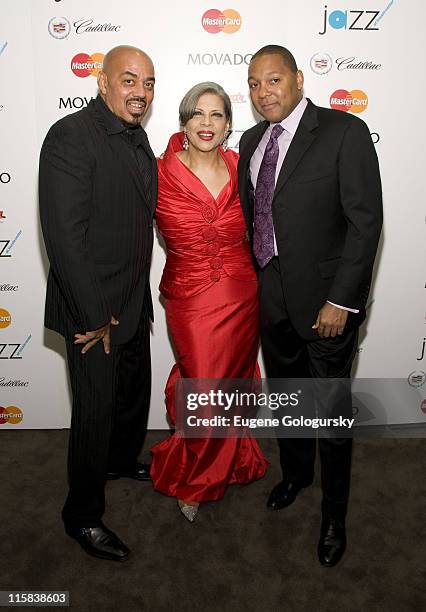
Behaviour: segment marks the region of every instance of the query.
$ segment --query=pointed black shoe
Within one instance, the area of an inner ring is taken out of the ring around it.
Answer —
[[[318,544],[318,557],[321,564],[325,567],[333,567],[341,560],[346,548],[346,538],[345,523],[344,519],[340,519],[324,516],[322,520],[319,543]]]
[[[133,468],[131,469],[119,471],[109,470],[106,475],[107,480],[113,480],[118,479],[122,477],[131,478],[140,481],[150,481],[150,464],[143,463],[137,462]]]
[[[294,502],[300,490],[311,485],[312,483],[303,484],[303,485],[287,480],[283,480],[272,489],[267,502],[267,507],[273,510],[279,510],[289,506]]]
[[[89,555],[106,560],[123,561],[129,557],[130,551],[126,545],[121,541],[115,533],[109,530],[102,522],[99,526],[91,527],[72,527],[65,525],[65,530],[68,535],[77,541],[80,545]]]

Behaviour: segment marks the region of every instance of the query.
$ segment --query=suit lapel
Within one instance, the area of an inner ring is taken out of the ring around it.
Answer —
[[[148,202],[141,174],[136,157],[132,155],[131,149],[125,141],[122,134],[117,131],[116,127],[105,123],[105,118],[95,107],[94,101],[92,101],[87,108],[97,122],[107,134],[107,138],[115,138],[114,146],[111,149],[117,160],[118,164],[123,165],[126,170],[130,172],[136,187],[144,203],[153,214],[157,197],[157,176],[156,159],[150,145],[145,131],[142,127],[142,132],[143,136],[141,144],[150,159],[151,165],[152,188],[151,193],[151,202]]]
[[[262,121],[255,126],[251,135],[244,149],[241,153],[241,160],[247,171],[249,166],[250,161],[263,135],[268,127],[269,123],[266,121]]]
[[[301,119],[298,127],[287,152],[278,177],[274,193],[274,199],[285,184],[315,139],[315,135],[312,132],[318,125],[317,111],[315,105],[308,99],[308,104]]]
[[[147,203],[145,195],[145,201],[153,214],[154,212],[157,201],[158,182],[157,163],[154,153],[149,142],[147,134],[142,127],[142,138],[141,145],[143,149],[148,156],[150,161],[151,167],[151,201]],[[140,180],[140,175],[139,168],[137,168]],[[142,183],[141,181],[142,189],[143,187]]]
[[[113,136],[116,140],[115,145],[115,150],[116,156],[120,161],[130,172],[138,191],[141,196],[144,203],[149,207],[147,200],[142,178],[137,159],[133,154],[129,146],[125,141],[121,133]]]
[[[147,203],[153,213],[155,209],[157,200],[158,182],[157,161],[151,147],[149,143],[148,137],[143,127],[142,129],[143,139],[141,145],[150,159],[151,167],[151,202]]]
[[[154,214],[156,207],[158,195],[158,176],[157,161],[154,156],[151,162],[151,174],[152,178],[151,187],[151,200],[150,204],[152,216]]]
[[[251,233],[252,226],[253,210],[253,198],[251,193],[250,195],[250,161],[264,133],[269,125],[267,121],[262,121],[254,127],[245,145],[243,150],[240,151],[240,158],[238,163],[239,169],[239,188],[240,198],[248,229]]]

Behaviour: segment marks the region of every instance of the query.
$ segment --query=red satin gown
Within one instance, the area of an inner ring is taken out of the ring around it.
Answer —
[[[199,378],[248,378],[259,377],[257,358],[259,338],[258,321],[257,278],[253,268],[244,220],[239,201],[237,181],[237,154],[230,150],[220,152],[228,168],[230,179],[215,201],[205,186],[176,156],[174,152],[182,150],[183,133],[179,132],[171,137],[163,159],[158,160],[159,180],[159,194],[156,215],[157,225],[167,245],[167,259],[159,289],[164,296],[168,327],[177,353],[177,362],[172,369],[165,388],[167,413],[171,422],[175,422],[174,392],[178,377]],[[249,436],[238,438],[213,438],[193,439],[174,434],[152,447],[151,476],[155,489],[165,494],[189,501],[202,502],[220,499],[230,484],[245,484],[263,476],[268,463],[263,456],[256,440]]]

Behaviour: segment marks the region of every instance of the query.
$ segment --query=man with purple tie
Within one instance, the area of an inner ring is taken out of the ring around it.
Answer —
[[[376,153],[366,123],[351,114],[319,107],[303,96],[303,76],[290,52],[279,45],[268,45],[255,53],[250,61],[248,80],[253,107],[265,120],[245,132],[240,143],[239,184],[241,201],[259,272],[261,316],[261,339],[267,378],[349,378],[358,340],[358,328],[365,318],[365,309],[382,222],[382,202],[380,176]],[[348,506],[352,445],[352,439],[331,436],[319,438],[323,497],[318,556],[322,565],[329,567],[338,563],[346,549],[345,518]],[[299,491],[313,483],[316,448],[316,438],[287,438],[279,438],[280,459],[284,479],[271,491],[267,505],[275,511],[294,503]],[[331,408],[339,401],[337,389],[328,398]]]

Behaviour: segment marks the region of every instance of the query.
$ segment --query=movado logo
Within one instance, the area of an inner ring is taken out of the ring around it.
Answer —
[[[251,53],[242,54],[238,53],[233,53],[213,52],[211,53],[188,53],[187,65],[204,65],[208,66],[212,65],[233,66],[238,66],[244,64],[248,65],[253,54]]]
[[[89,104],[93,97],[88,98],[86,97],[76,97],[72,98],[70,97],[66,98],[60,97],[59,100],[59,109],[80,109]]]
[[[318,33],[322,35],[326,34],[328,25],[335,30],[377,31],[380,29],[379,24],[386,13],[394,3],[394,0],[391,0],[383,10],[342,10],[338,9],[330,12],[327,5],[324,6],[324,10],[322,30]]]
[[[11,175],[7,172],[1,172],[0,175],[0,183],[5,184],[9,183],[11,180]]]

